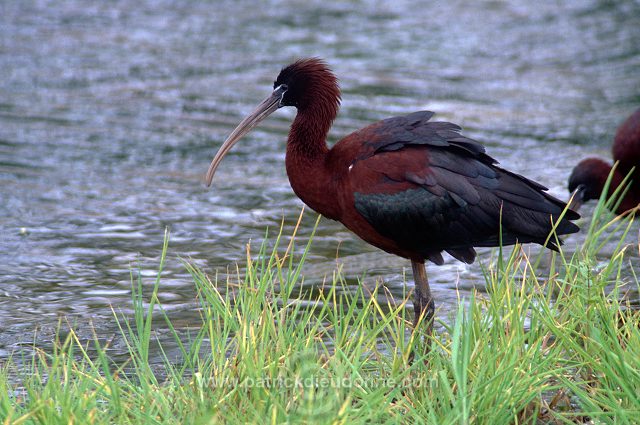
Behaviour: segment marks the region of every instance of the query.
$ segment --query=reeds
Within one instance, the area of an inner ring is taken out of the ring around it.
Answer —
[[[7,361],[0,369],[0,423],[12,424],[158,423],[163,424],[253,423],[427,423],[431,424],[596,423],[640,424],[640,313],[626,301],[622,291],[638,287],[638,258],[628,259],[627,250],[639,248],[631,233],[633,217],[614,218],[600,205],[596,210],[586,242],[569,258],[562,253],[547,254],[545,268],[516,245],[509,254],[499,249],[485,270],[487,294],[472,293],[449,318],[442,310],[437,315],[445,328],[430,339],[410,329],[412,312],[406,312],[405,305],[377,295],[381,285],[372,294],[360,288],[349,292],[338,269],[319,291],[302,292],[304,258],[311,248],[311,239],[301,242],[295,235],[267,237],[257,250],[247,246],[245,270],[223,281],[208,276],[188,261],[183,261],[197,289],[200,318],[189,337],[173,327],[170,314],[164,310],[156,295],[163,284],[159,273],[149,297],[143,296],[143,287],[150,284],[132,275],[133,318],[113,311],[128,352],[127,361],[115,363],[98,334],[90,343],[82,342],[72,328],[48,350],[36,349],[31,357]],[[163,365],[149,365],[150,348],[158,325],[169,329],[180,349],[180,361],[165,355]],[[596,266],[595,255],[611,234],[623,235],[608,263]],[[167,234],[158,268],[161,272],[170,245]],[[410,360],[412,352],[421,353],[423,343],[433,344],[428,354]],[[632,278],[625,282],[621,275],[631,261]],[[307,243],[301,255],[294,254],[295,243]]]

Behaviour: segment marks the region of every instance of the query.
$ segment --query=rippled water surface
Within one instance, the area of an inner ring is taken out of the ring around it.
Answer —
[[[280,110],[238,145],[224,161],[213,189],[205,189],[201,179],[215,150],[234,126],[267,94],[280,68],[297,57],[322,56],[334,67],[343,88],[342,109],[329,137],[331,142],[377,119],[421,109],[435,110],[440,118],[461,124],[466,134],[485,143],[490,153],[505,166],[546,184],[554,195],[567,199],[565,183],[575,161],[588,154],[606,155],[616,126],[640,104],[640,4],[633,1],[574,1],[552,2],[453,1],[442,4],[404,1],[378,2],[275,1],[258,3],[246,1],[191,2],[2,1],[0,13],[0,358],[32,341],[35,326],[44,342],[53,334],[61,316],[82,325],[91,321],[104,336],[115,332],[110,306],[130,311],[130,270],[140,270],[146,285],[153,282],[165,227],[171,230],[170,253],[159,296],[179,326],[194,323],[195,290],[179,258],[187,258],[212,274],[243,260],[246,242],[261,240],[267,227],[277,229],[283,216],[291,228],[302,205],[290,189],[284,169],[284,142],[294,111]],[[337,250],[351,284],[366,270],[365,284],[373,286],[380,277],[395,296],[402,297],[404,260],[379,252],[348,233],[341,225],[323,218],[305,270],[307,283],[319,282],[334,270]],[[457,303],[456,287],[464,292],[483,282],[479,264],[467,266],[449,259],[444,267],[429,266],[433,292],[444,313]],[[302,234],[309,235],[316,215],[307,211]],[[567,237],[567,251],[574,251],[583,235]],[[479,256],[488,262],[488,250]]]

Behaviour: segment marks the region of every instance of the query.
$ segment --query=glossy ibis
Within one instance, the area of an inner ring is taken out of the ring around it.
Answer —
[[[613,193],[619,186],[627,175],[632,172],[628,189],[618,206],[615,212],[621,214],[637,206],[640,202],[640,108],[623,122],[616,132],[612,148],[613,160],[619,162],[612,177],[608,193]],[[583,160],[576,165],[569,178],[568,187],[570,192],[575,192],[573,206],[577,208],[583,203],[592,199],[599,199],[601,195],[608,177],[612,169],[612,165],[600,158],[591,157]]]
[[[485,247],[509,244],[535,242],[556,250],[559,240],[549,236],[554,224],[558,235],[576,232],[578,228],[572,221],[580,216],[569,209],[562,218],[566,204],[548,194],[543,186],[524,177],[501,168],[480,143],[460,134],[460,126],[447,122],[431,121],[433,112],[422,111],[378,121],[345,137],[329,149],[326,143],[326,137],[339,108],[341,96],[336,77],[322,59],[312,58],[299,60],[282,69],[274,83],[273,92],[232,131],[215,156],[206,175],[206,183],[210,185],[215,172],[224,156],[240,138],[271,113],[284,106],[297,107],[297,114],[290,129],[286,150],[286,170],[293,190],[308,206],[328,218],[339,221],[365,241],[385,251],[411,260],[415,285],[414,296],[415,326],[423,314],[431,333],[434,310],[434,304],[427,279],[425,259],[443,265],[442,250],[465,263],[472,263],[477,255],[473,247]]]

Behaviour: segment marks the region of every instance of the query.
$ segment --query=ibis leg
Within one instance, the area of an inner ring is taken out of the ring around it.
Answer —
[[[426,272],[425,263],[411,260],[411,263],[415,285],[414,294],[414,310],[415,314],[414,321],[414,329],[415,329],[421,317],[427,327],[427,334],[432,334],[434,316],[435,312],[435,305],[431,293]]]

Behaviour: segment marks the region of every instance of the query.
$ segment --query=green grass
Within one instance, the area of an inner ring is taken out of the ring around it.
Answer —
[[[633,219],[613,218],[599,205],[588,232],[587,242],[570,258],[555,253],[544,269],[517,245],[509,254],[501,250],[485,269],[487,294],[473,293],[450,318],[442,311],[437,312],[446,329],[428,341],[432,350],[424,356],[424,335],[411,333],[411,312],[405,312],[405,304],[382,303],[378,291],[347,291],[339,269],[322,289],[301,294],[302,269],[311,241],[301,255],[294,255],[295,235],[267,237],[258,250],[247,247],[246,272],[224,281],[213,280],[188,261],[184,262],[197,289],[201,321],[192,325],[196,331],[186,338],[171,325],[171,314],[164,311],[157,297],[169,241],[167,235],[152,295],[144,297],[142,279],[132,276],[133,318],[113,312],[128,350],[128,361],[115,364],[98,334],[91,343],[81,342],[74,330],[65,330],[51,351],[34,347],[34,356],[4,363],[0,370],[0,424],[30,424],[153,423],[164,424],[255,423],[425,423],[434,424],[607,423],[640,423],[640,313],[622,300],[621,291],[638,285],[638,278],[624,286],[620,272],[630,261],[625,252],[638,246],[626,244]],[[166,357],[161,369],[149,366],[150,346],[157,346],[153,331],[159,327],[169,328],[181,350],[181,361]],[[612,234],[623,235],[609,262],[596,263],[597,252]],[[411,363],[411,351],[419,353]]]

